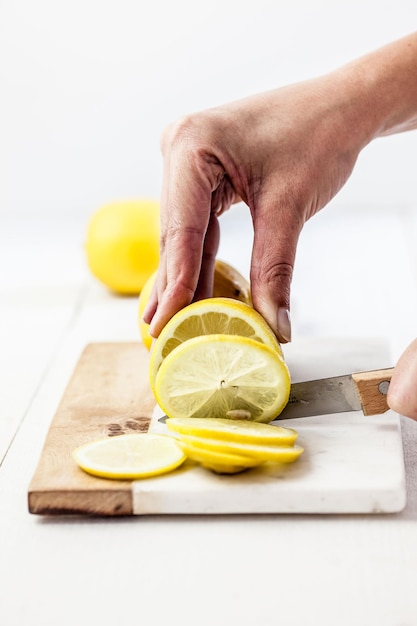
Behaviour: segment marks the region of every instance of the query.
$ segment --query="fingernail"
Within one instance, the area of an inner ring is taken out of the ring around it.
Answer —
[[[278,340],[281,342],[291,342],[291,327],[290,314],[288,308],[282,307],[277,309],[276,305],[268,302],[264,307],[262,311],[263,316],[277,336]]]
[[[282,338],[283,341],[287,342],[291,342],[291,324],[290,313],[288,309],[282,307],[278,309],[277,316],[277,320],[278,336]]]

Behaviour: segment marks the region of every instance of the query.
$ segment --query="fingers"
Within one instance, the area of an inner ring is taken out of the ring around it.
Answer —
[[[211,297],[213,293],[214,267],[220,238],[220,230],[217,216],[211,214],[206,234],[204,240],[200,271],[197,285],[195,289],[193,300],[197,300],[205,298]],[[165,259],[162,258],[158,274],[159,281],[156,281],[149,298],[148,303],[143,313],[143,319],[146,323],[150,324],[157,310],[159,301],[161,300],[166,288],[167,280],[165,269],[166,267]]]
[[[163,148],[165,153],[161,205],[161,258],[156,290],[145,312],[146,319],[150,321],[150,335],[157,337],[165,324],[179,310],[190,303],[197,296],[204,297],[210,287],[210,274],[212,275],[219,238],[217,219],[211,218],[213,192],[219,185],[224,176],[224,170],[210,152],[201,148],[201,138],[195,139],[195,121],[185,121],[169,133]]]
[[[198,283],[193,300],[199,300],[205,298],[211,297],[213,293],[214,271],[216,256],[219,244],[220,236],[220,232],[219,223],[216,215],[212,214],[211,215],[206,235],[204,242],[202,262]]]
[[[417,338],[410,345],[401,356],[394,370],[390,384],[387,399],[388,405],[392,409],[400,414],[417,420]]]
[[[254,239],[251,266],[251,291],[254,308],[258,310],[272,328],[280,342],[285,343],[291,341],[290,301],[291,283],[297,245],[303,222],[295,211],[285,208],[279,207],[277,200],[257,208],[256,212],[252,211],[254,227]]]
[[[150,323],[156,311],[157,307],[158,300],[157,293],[157,286],[155,282],[148,299],[148,302],[143,312],[142,317],[143,321],[148,324]]]
[[[175,190],[177,198],[183,197],[180,206],[185,208],[168,210],[165,228],[164,246],[158,280],[157,308],[151,322],[149,331],[152,336],[157,337],[164,326],[174,313],[192,301],[197,287],[203,255],[203,248],[210,215],[210,194],[201,193],[201,197],[191,197],[186,188]],[[188,207],[195,207],[195,211],[190,211]]]

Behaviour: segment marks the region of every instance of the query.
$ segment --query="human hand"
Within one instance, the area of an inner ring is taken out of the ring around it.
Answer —
[[[349,177],[361,149],[373,138],[417,127],[417,84],[414,78],[417,71],[417,33],[394,43],[324,77],[279,89],[187,117],[167,129],[163,137],[164,172],[161,205],[161,259],[156,286],[144,314],[144,321],[150,324],[150,333],[156,337],[170,317],[193,300],[211,295],[214,263],[219,241],[218,216],[238,200],[244,200],[251,212],[254,229],[254,239],[251,263],[251,290],[254,307],[263,315],[282,342],[290,340],[290,287],[298,238],[305,221],[328,203]]]
[[[399,359],[392,376],[388,392],[387,401],[391,409],[403,415],[417,420],[417,339],[415,339],[404,352]]]
[[[193,300],[211,295],[213,268],[219,240],[218,216],[237,201],[244,200],[251,212],[254,229],[254,239],[251,264],[251,290],[254,307],[263,315],[282,342],[290,340],[291,332],[289,319],[290,287],[298,238],[304,223],[333,197],[350,175],[358,154],[368,137],[364,122],[346,127],[346,116],[351,105],[342,98],[332,79],[325,78],[277,90],[190,116],[168,128],[163,138],[164,176],[161,204],[161,258],[157,287],[144,316],[148,323],[152,320],[150,331],[156,337],[164,325],[175,312]]]

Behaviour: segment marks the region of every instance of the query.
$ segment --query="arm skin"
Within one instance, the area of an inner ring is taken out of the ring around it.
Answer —
[[[328,203],[347,181],[362,149],[376,138],[417,128],[417,32],[381,48],[321,77],[274,90],[188,116],[169,126],[161,137],[164,165],[161,204],[161,259],[157,283],[144,315],[153,336],[157,337],[165,324],[177,311],[194,300],[211,295],[214,265],[219,242],[219,216],[235,202],[242,201],[248,205],[253,220],[254,236],[251,264],[251,292],[254,306],[267,320],[281,342],[291,341],[290,289],[298,239],[305,222]],[[396,410],[411,412],[409,397],[403,387],[409,388],[411,374],[404,377],[394,375],[388,398]],[[406,358],[408,363],[417,361],[417,345]],[[414,391],[413,417],[417,418],[417,391]],[[417,387],[417,367],[415,363],[412,377]],[[402,371],[401,359],[397,371]]]

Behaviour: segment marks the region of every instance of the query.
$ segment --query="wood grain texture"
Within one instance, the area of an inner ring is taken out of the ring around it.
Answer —
[[[28,496],[29,512],[37,514],[57,514],[132,515],[132,498],[131,481],[115,481],[93,477],[79,469],[71,456],[73,449],[92,440],[132,432],[147,432],[155,403],[148,381],[149,354],[142,344],[128,343],[94,343],[86,346],[64,393],[48,432],[38,465],[29,487]]]
[[[387,397],[388,386],[393,372],[393,368],[377,370],[355,373],[351,376],[354,382],[361,402],[364,415],[375,415],[384,413],[388,410]]]

